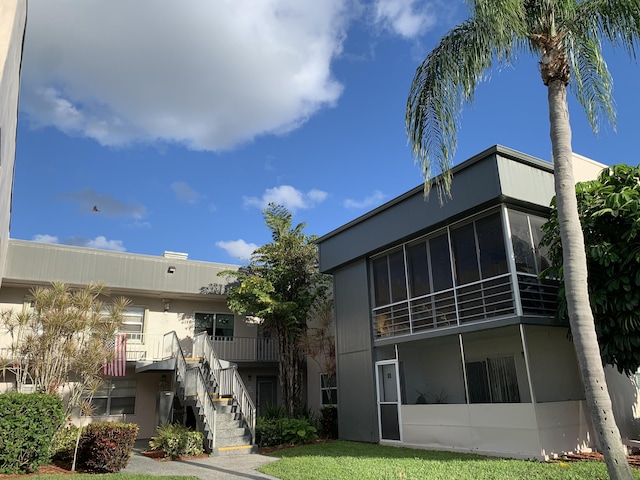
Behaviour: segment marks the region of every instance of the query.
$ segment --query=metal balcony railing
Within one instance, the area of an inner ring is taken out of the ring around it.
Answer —
[[[212,345],[218,357],[223,360],[234,362],[277,362],[277,342],[272,338],[240,337],[212,337]],[[150,334],[139,333],[127,335],[127,361],[158,361],[168,358],[170,352],[164,352],[162,348],[163,334]]]
[[[239,337],[214,337],[212,339],[212,345],[219,358],[233,362],[274,362],[278,361],[277,352],[277,344],[275,338]]]
[[[418,333],[428,330],[459,326],[465,324],[496,319],[515,314],[520,310],[524,315],[541,316],[554,316],[557,306],[558,283],[539,279],[533,275],[519,274],[515,277],[521,305],[517,305],[517,298],[513,291],[514,277],[510,273],[467,284],[431,294],[375,308],[372,312],[372,325],[375,339]]]

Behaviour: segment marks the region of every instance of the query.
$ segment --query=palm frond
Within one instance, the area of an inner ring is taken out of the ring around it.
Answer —
[[[572,80],[569,86],[584,110],[594,133],[598,133],[602,121],[605,116],[615,130],[616,119],[613,96],[613,81],[601,51],[601,44],[597,37],[578,35],[570,35],[565,38],[572,74]]]
[[[612,46],[622,48],[627,51],[632,60],[636,60],[636,54],[640,41],[640,2],[636,0],[617,0],[613,1],[603,0],[586,0],[579,2],[575,31],[588,32],[591,37],[601,37],[611,43]]]
[[[469,3],[473,14],[470,19],[456,27],[447,34],[416,70],[407,102],[405,120],[408,138],[415,161],[421,165],[424,179],[425,196],[430,192],[433,162],[437,165],[441,173],[437,186],[440,199],[450,194],[451,180],[451,168],[457,144],[457,133],[462,107],[473,102],[476,87],[481,82],[486,71],[490,69],[494,60],[504,63],[511,62],[513,53],[523,45],[525,37],[523,3],[515,0],[479,0]]]

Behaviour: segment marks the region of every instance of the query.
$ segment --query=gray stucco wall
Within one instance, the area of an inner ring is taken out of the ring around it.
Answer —
[[[366,261],[360,261],[349,265],[334,272],[334,290],[341,293],[335,296],[335,312],[340,321],[336,323],[336,353],[337,369],[339,432],[340,438],[350,440],[372,442],[378,442],[378,432],[375,384],[373,367],[371,329],[369,317],[369,305]]]

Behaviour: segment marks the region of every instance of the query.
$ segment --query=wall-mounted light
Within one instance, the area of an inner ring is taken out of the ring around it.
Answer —
[[[171,274],[175,273],[176,269],[176,267],[174,266],[169,266],[167,270],[167,273]]]
[[[162,301],[164,305],[164,313],[167,313],[170,309],[170,305],[171,301],[168,299],[163,299]]]

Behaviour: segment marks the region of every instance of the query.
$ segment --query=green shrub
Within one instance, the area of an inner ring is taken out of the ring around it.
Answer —
[[[321,415],[320,420],[320,432],[325,438],[334,439],[338,439],[338,427],[337,408],[334,406],[325,406],[320,410]]]
[[[59,397],[54,395],[35,393],[31,394],[9,393],[0,395],[0,473],[28,473],[36,471],[38,467],[49,461],[50,448],[53,436],[64,420],[62,401]]]
[[[296,418],[292,419],[286,418],[273,419],[258,417],[256,427],[256,441],[259,447],[265,447],[286,444],[294,445],[308,443],[318,438],[318,431],[315,425],[309,419],[300,419]]]
[[[182,455],[192,456],[190,455],[199,455],[203,454],[204,450],[203,446],[204,440],[204,436],[202,432],[192,431],[188,431],[186,434],[186,446]]]
[[[72,461],[79,427],[73,424],[66,424],[59,428],[54,435],[50,449],[50,455],[53,460],[65,461]]]
[[[284,406],[277,406],[269,403],[261,408],[261,413],[260,418],[263,418],[265,420],[271,420],[283,418],[286,418],[286,411]]]
[[[173,459],[186,455],[198,455],[204,453],[203,445],[204,437],[202,433],[192,431],[187,427],[176,423],[158,427],[156,431],[156,435],[150,440],[149,445],[154,450],[163,450],[167,456]]]
[[[282,435],[281,428],[277,418],[265,418],[261,416],[257,419],[256,426],[256,442],[259,447],[268,447],[283,444],[284,442]]]
[[[114,473],[119,471],[127,465],[138,433],[138,425],[112,422],[95,422],[86,426],[81,436],[78,451],[78,467],[83,470],[96,473]]]
[[[317,428],[308,421],[310,420],[300,419],[291,419],[286,418],[278,420],[281,429],[283,441],[291,445],[308,443],[318,438]]]

